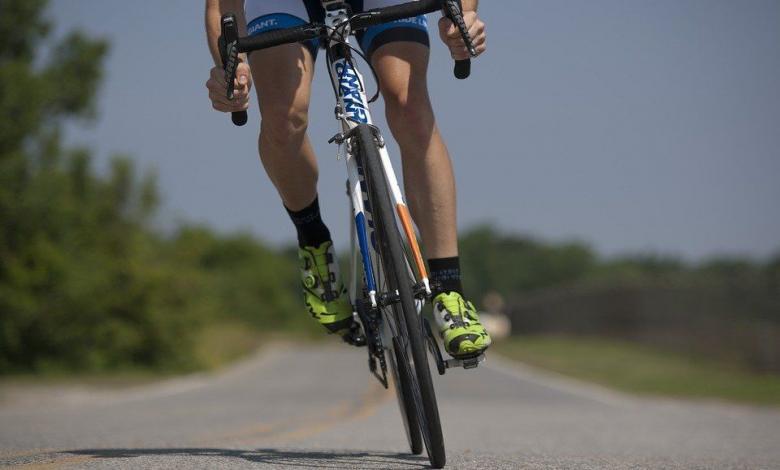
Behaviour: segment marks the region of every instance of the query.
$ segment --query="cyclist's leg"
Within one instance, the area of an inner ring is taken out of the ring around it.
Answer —
[[[249,53],[249,61],[262,119],[259,140],[260,157],[268,175],[288,209],[299,210],[312,203],[316,195],[317,163],[313,150],[306,133],[316,44],[309,42],[305,44],[291,44]],[[253,35],[309,22],[309,12],[303,0],[279,0],[272,2],[261,0],[246,0],[244,4],[247,23],[247,34]]]
[[[329,233],[321,219],[316,199],[318,174],[316,158],[306,132],[313,71],[315,47],[308,43],[284,45],[251,53],[249,59],[261,114],[261,127],[259,139],[259,151],[262,162],[298,230],[299,254],[304,301],[311,315],[333,333],[346,332],[352,323],[352,310],[347,300],[346,291],[339,278],[335,255]],[[246,3],[249,33],[307,22],[300,17],[308,15],[301,2],[289,0],[276,2],[255,1]],[[268,9],[284,9],[285,13],[268,13]]]
[[[291,210],[299,210],[310,204],[315,198],[318,173],[316,158],[307,134],[308,112],[313,74],[313,59],[309,50],[301,44],[290,44],[251,53],[249,60],[261,115],[261,128],[259,138],[259,149],[260,157],[269,177],[279,193],[285,206]]]
[[[429,261],[432,276],[444,285],[459,286],[453,289],[440,287],[434,298],[434,317],[447,350],[451,355],[465,357],[481,353],[490,345],[491,339],[480,322],[474,305],[463,298],[457,262],[457,241],[455,183],[449,154],[436,125],[428,94],[426,74],[429,54],[428,46],[412,41],[390,41],[376,48],[372,53],[371,60],[377,71],[385,102],[388,123],[401,149],[407,200],[422,235]],[[451,264],[454,264],[457,280],[447,279]]]
[[[456,207],[456,190],[452,166],[447,148],[436,125],[427,89],[427,70],[429,51],[427,46],[415,42],[398,41],[387,43],[377,48],[372,55],[372,62],[377,72],[385,103],[387,120],[393,135],[401,150],[404,182],[407,200],[414,219],[420,230],[427,258],[441,258],[457,256]]]

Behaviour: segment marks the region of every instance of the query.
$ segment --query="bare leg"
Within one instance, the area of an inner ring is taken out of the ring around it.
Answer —
[[[391,131],[401,150],[404,183],[407,200],[414,220],[420,230],[427,258],[441,258],[458,256],[456,222],[456,187],[450,157],[437,127],[427,90],[427,70],[429,51],[425,46],[411,42],[392,42],[379,47],[373,55],[372,62],[377,71],[386,107],[386,115]]]
[[[259,107],[262,118],[259,140],[259,151],[261,160],[270,179],[278,191],[285,206],[294,211],[304,208],[315,199],[318,174],[317,162],[306,132],[308,123],[308,111],[313,73],[313,59],[308,49],[298,43],[252,52],[249,61],[258,98]]]

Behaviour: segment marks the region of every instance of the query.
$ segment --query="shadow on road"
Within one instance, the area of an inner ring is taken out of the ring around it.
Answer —
[[[63,453],[109,459],[122,459],[153,456],[222,458],[239,459],[255,463],[303,468],[329,468],[338,469],[349,468],[384,469],[389,467],[401,469],[412,469],[429,468],[427,458],[408,454],[365,451],[313,451],[297,449],[280,449],[264,448],[251,450],[235,449],[204,448],[108,448],[106,449],[89,449],[71,450]]]

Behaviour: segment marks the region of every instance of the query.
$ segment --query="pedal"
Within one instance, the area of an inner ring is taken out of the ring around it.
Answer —
[[[350,327],[350,331],[342,335],[342,340],[347,343],[353,346],[360,347],[366,346],[367,342],[366,335],[364,335],[360,326],[357,322],[353,322],[353,323]]]
[[[484,353],[480,353],[479,355],[472,357],[466,358],[450,359],[445,361],[446,368],[458,367],[462,367],[465,369],[472,369],[478,367],[479,364],[485,361],[486,358]]]
[[[442,355],[437,341],[433,335],[431,328],[427,320],[424,320],[423,322],[428,348],[436,363],[437,369],[440,375],[444,375],[447,369],[457,367],[461,367],[465,369],[472,369],[478,367],[480,363],[484,362],[486,358],[484,351],[478,354],[469,357],[453,358],[445,360]]]

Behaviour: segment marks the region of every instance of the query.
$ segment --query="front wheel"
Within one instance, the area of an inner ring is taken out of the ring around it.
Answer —
[[[393,323],[393,341],[398,367],[406,369],[406,374],[398,374],[400,379],[408,382],[408,387],[402,387],[410,392],[422,436],[433,468],[442,468],[446,461],[440,418],[428,362],[427,347],[423,333],[423,321],[416,308],[413,290],[414,280],[410,275],[393,208],[393,203],[372,128],[367,125],[359,125],[356,134],[358,163],[363,169],[371,213],[373,219],[376,244],[386,285],[381,287],[385,293],[398,293],[398,299],[385,313],[385,321]]]
[[[401,365],[403,360],[400,354],[398,347],[394,344],[389,356],[389,361],[394,381],[395,389],[409,446],[412,453],[418,455],[422,453],[423,449],[423,445],[418,417],[416,412],[411,384],[410,367]]]

